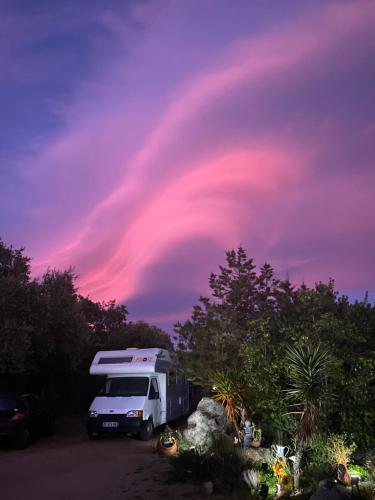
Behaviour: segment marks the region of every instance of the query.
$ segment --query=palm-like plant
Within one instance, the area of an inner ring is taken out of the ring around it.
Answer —
[[[237,420],[240,415],[241,397],[241,389],[240,384],[238,381],[238,374],[228,371],[215,371],[212,377],[213,398],[224,406],[228,421],[234,425],[238,436],[239,434],[239,430]]]
[[[330,357],[328,351],[319,346],[317,347],[303,347],[298,346],[287,348],[286,359],[288,366],[289,387],[286,391],[287,397],[291,406],[295,411],[291,412],[299,415],[296,449],[294,464],[294,488],[299,491],[300,483],[301,463],[304,447],[307,440],[311,439],[316,429],[318,416],[322,406],[327,400],[330,395],[327,381],[330,370]]]

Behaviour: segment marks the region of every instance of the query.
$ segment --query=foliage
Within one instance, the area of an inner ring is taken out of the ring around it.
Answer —
[[[252,429],[253,427],[253,440],[254,442],[258,442],[262,440],[262,430],[254,424],[253,423]]]
[[[174,431],[173,431],[169,425],[166,425],[162,431],[160,437],[164,443],[171,443],[175,442],[176,439]]]
[[[303,347],[299,346],[292,347],[288,346],[286,350],[286,358],[288,365],[289,387],[286,391],[287,398],[291,401],[291,407],[297,411],[291,412],[300,416],[297,427],[295,456],[293,465],[294,473],[294,487],[298,491],[300,487],[300,480],[302,459],[306,441],[312,438],[317,428],[317,420],[324,402],[326,402],[330,395],[327,383],[327,377],[330,371],[330,358],[328,352],[319,346],[314,347],[308,346]]]
[[[298,434],[305,439],[310,439],[313,435],[317,426],[317,418],[322,406],[330,396],[327,381],[330,369],[330,359],[328,351],[323,349],[319,346],[315,347],[308,346],[304,347],[297,346],[293,347],[289,346],[286,349],[286,361],[288,366],[287,370],[289,379],[289,387],[286,391],[287,398],[292,402],[291,407],[296,410],[292,412],[300,415],[300,419],[298,425]]]
[[[324,408],[320,408],[320,425],[335,433],[351,433],[358,445],[366,447],[375,446],[375,435],[373,431],[375,412],[375,307],[369,303],[366,295],[363,301],[349,302],[348,298],[337,293],[333,280],[329,280],[327,284],[319,282],[312,289],[303,284],[299,287],[292,286],[288,280],[277,280],[269,263],[257,268],[253,260],[247,257],[246,251],[242,247],[227,252],[225,265],[220,266],[219,273],[210,275],[211,297],[201,297],[189,320],[176,326],[179,354],[188,376],[208,389],[212,372],[222,369],[237,372],[245,381],[251,397],[249,406],[254,417],[261,422],[267,440],[274,440],[280,431],[292,441],[296,423],[288,411],[287,401],[279,396],[287,385],[287,346],[312,347],[321,346],[322,350],[329,350],[332,372],[327,382],[335,398],[325,402]]]
[[[185,449],[179,445],[179,451],[177,456],[170,458],[173,469],[172,477],[176,480],[196,480],[219,479],[227,483],[232,483],[237,481],[242,471],[251,468],[253,463],[248,457],[245,449],[233,446],[233,442],[227,436],[219,434],[213,435],[212,443],[209,450],[202,452],[198,449]]]
[[[308,460],[309,464],[313,467],[320,468],[327,470],[330,465],[328,457],[328,449],[327,436],[321,433],[316,433],[310,441],[308,446],[306,452],[308,456]]]
[[[242,477],[243,479],[253,494],[256,494],[257,491],[259,486],[259,473],[257,470],[253,469],[249,469],[244,471],[243,470]]]
[[[331,465],[336,467],[341,464],[348,468],[350,460],[352,454],[356,447],[355,443],[348,443],[348,438],[346,434],[338,435],[333,434],[328,437],[327,444],[327,450],[328,460]]]
[[[365,468],[355,464],[350,464],[349,468],[348,469],[350,475],[357,475],[361,477],[362,479],[363,480],[371,477],[371,475],[369,471]]]
[[[213,399],[223,404],[227,416],[228,422],[235,424],[240,415],[241,395],[240,377],[233,372],[227,371],[215,371],[212,377]]]
[[[142,347],[164,347],[174,349],[168,335],[159,329],[144,322],[128,323],[126,306],[111,301],[104,303],[95,302],[79,294],[75,284],[76,278],[73,270],[59,271],[49,268],[41,278],[30,279],[30,260],[24,253],[24,248],[16,249],[0,240],[0,373],[1,378],[0,390],[15,390],[43,392],[56,402],[58,409],[64,412],[86,408],[89,399],[94,388],[88,374],[88,368],[96,351],[106,349],[122,349],[135,346]]]

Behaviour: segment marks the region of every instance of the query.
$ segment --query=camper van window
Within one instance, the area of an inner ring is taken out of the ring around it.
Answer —
[[[99,359],[98,364],[113,364],[128,363],[132,362],[133,357],[103,357]]]
[[[148,391],[149,381],[148,377],[118,377],[109,379],[106,383],[105,396],[122,396],[126,397],[135,396],[146,396]]]
[[[176,385],[177,383],[177,372],[174,370],[169,370],[168,375],[168,385]]]
[[[149,394],[149,398],[150,400],[155,399],[159,399],[159,395],[158,384],[156,378],[152,378],[151,381]]]

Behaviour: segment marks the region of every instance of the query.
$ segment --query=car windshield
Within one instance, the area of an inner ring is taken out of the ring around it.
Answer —
[[[120,377],[118,378],[112,378],[108,380],[105,385],[105,389],[102,394],[108,396],[123,396],[127,397],[132,396],[146,396],[147,394],[149,383],[149,379],[146,377]]]

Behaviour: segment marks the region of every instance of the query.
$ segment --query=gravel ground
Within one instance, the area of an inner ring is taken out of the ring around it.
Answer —
[[[116,436],[108,436],[98,441],[89,441],[86,436],[83,418],[65,418],[58,421],[56,432],[53,437],[38,440],[25,450],[13,450],[4,445],[0,445],[0,499],[17,500],[23,499],[32,500],[113,500],[140,499],[151,500],[164,498],[173,499],[191,498],[200,499],[199,490],[195,485],[171,484],[166,483],[169,467],[168,463],[155,452],[156,439],[149,442],[143,442],[134,437]]]

